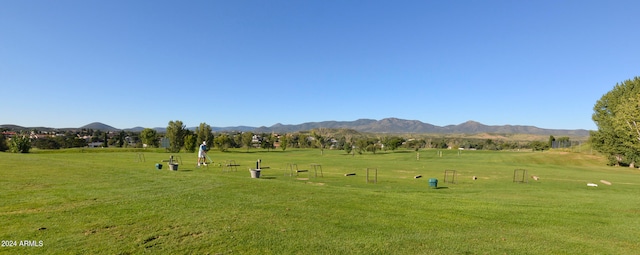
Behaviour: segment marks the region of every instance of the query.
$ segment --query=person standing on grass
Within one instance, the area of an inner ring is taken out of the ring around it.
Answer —
[[[198,164],[196,165],[200,166],[201,164],[201,163],[206,166],[207,165],[205,157],[206,157],[206,153],[207,149],[206,145],[206,141],[202,141],[204,142],[199,146],[198,157]]]

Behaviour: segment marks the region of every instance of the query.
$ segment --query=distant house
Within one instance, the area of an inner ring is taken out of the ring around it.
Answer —
[[[261,143],[262,139],[262,137],[258,135],[253,135],[252,138],[252,143]]]
[[[5,137],[10,138],[11,138],[17,134],[16,132],[12,131],[3,131],[2,133]]]
[[[256,148],[260,148],[261,146],[262,141],[262,137],[258,135],[253,135],[252,138],[252,142],[251,140],[252,147]]]

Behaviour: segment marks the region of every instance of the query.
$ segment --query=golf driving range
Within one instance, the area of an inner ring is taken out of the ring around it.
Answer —
[[[2,247],[0,254],[135,254],[152,253],[175,254],[636,254],[640,247],[640,170],[623,167],[609,167],[603,158],[586,151],[503,151],[411,150],[348,155],[342,151],[303,149],[275,151],[237,149],[226,152],[211,151],[212,165],[196,167],[196,153],[167,153],[162,150],[95,149],[37,150],[27,154],[0,153],[0,214]],[[259,178],[253,178],[249,169],[255,169],[259,159],[262,167]],[[166,162],[171,157],[178,164],[177,171],[170,170]],[[224,163],[232,161],[239,166],[225,169]],[[430,179],[438,179],[437,187],[430,185]],[[310,171],[291,171],[293,163],[300,170]],[[321,166],[321,174],[314,167]]]

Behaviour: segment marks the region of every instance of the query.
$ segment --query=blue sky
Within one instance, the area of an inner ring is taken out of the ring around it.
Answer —
[[[166,127],[169,120],[180,120],[189,127],[204,123],[214,126],[264,126],[333,120],[350,121],[362,118],[379,119],[390,117],[420,121],[442,126],[473,120],[489,125],[526,125],[557,129],[597,129],[591,118],[594,103],[618,83],[639,75],[640,36],[638,32],[640,1],[567,1],[557,0],[515,1],[511,0],[397,1],[168,1],[28,0],[24,1],[2,0],[0,6],[0,87],[2,91],[0,124],[15,124],[23,126],[78,127],[93,122],[102,122],[117,128],[146,127]]]

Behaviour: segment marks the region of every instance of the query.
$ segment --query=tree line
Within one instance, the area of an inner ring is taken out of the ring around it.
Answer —
[[[503,140],[422,136],[416,135],[385,135],[362,133],[348,129],[337,129],[321,128],[305,131],[281,134],[271,133],[236,132],[213,132],[211,126],[206,123],[202,123],[193,130],[187,129],[183,122],[178,120],[168,122],[166,133],[159,133],[153,129],[147,128],[139,132],[126,131],[110,132],[104,132],[99,130],[85,129],[77,131],[69,131],[53,135],[41,135],[35,130],[18,134],[9,139],[0,135],[0,151],[27,152],[33,147],[40,149],[56,149],[86,147],[102,147],[165,148],[170,152],[195,152],[200,144],[204,141],[209,147],[224,151],[235,148],[272,150],[276,149],[285,150],[289,148],[311,148],[320,149],[322,154],[325,149],[342,150],[349,154],[375,153],[381,151],[392,151],[398,149],[404,149],[417,150],[425,148],[479,150],[510,150],[529,149],[541,151],[549,149],[559,141],[570,142],[568,137],[555,138],[551,135],[549,142],[539,141],[507,141]]]

